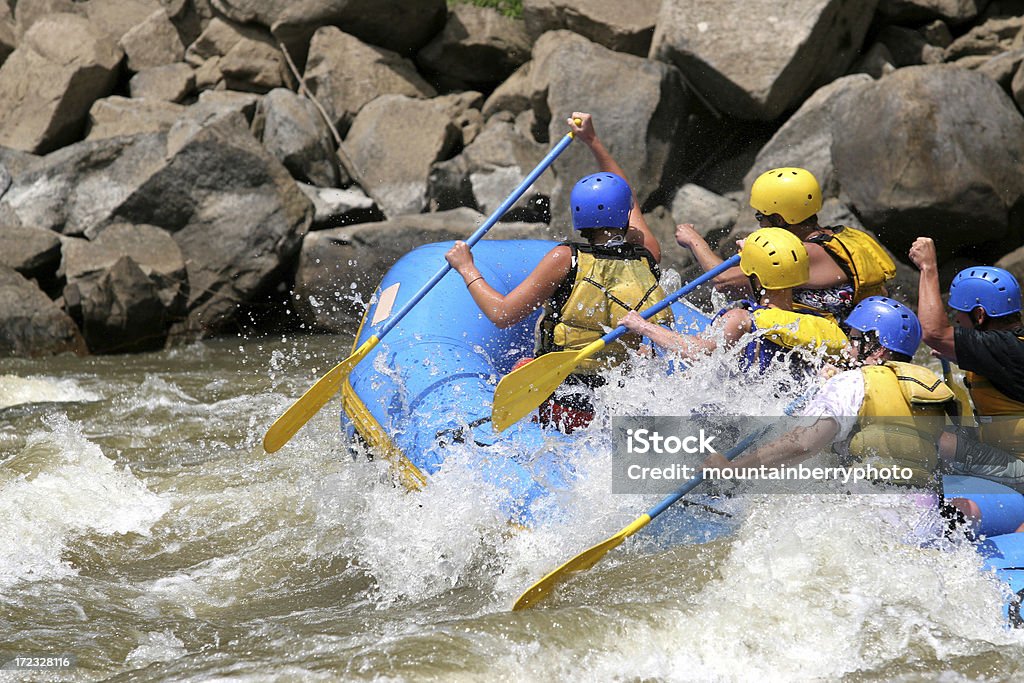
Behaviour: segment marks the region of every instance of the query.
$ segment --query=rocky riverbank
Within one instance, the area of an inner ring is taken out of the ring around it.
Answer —
[[[439,0],[6,0],[0,11],[0,355],[138,351],[269,322],[295,330],[352,330],[383,271],[405,252],[425,242],[466,237],[498,206],[566,130],[564,119],[574,110],[591,111],[602,139],[627,171],[665,248],[665,264],[686,274],[693,264],[671,238],[675,222],[692,222],[727,254],[735,238],[755,227],[744,197],[754,176],[771,166],[804,165],[819,177],[827,199],[821,219],[870,228],[899,259],[919,233],[936,237],[947,274],[967,263],[995,263],[1024,274],[1024,0],[655,0],[523,0],[523,19],[509,19],[494,10]],[[570,148],[488,236],[561,238],[567,234],[567,187],[594,167],[588,151]],[[900,278],[911,295],[914,279],[906,267]]]

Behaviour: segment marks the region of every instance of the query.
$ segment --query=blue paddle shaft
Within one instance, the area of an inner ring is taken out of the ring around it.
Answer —
[[[723,272],[737,265],[741,256],[737,254],[723,262],[714,268],[680,288],[657,303],[640,313],[644,319],[648,319],[667,308],[678,299],[688,294],[700,286],[716,277]],[[606,344],[611,343],[629,331],[625,326],[619,326],[601,338]]]
[[[488,232],[551,164],[571,143],[573,139],[572,134],[567,134],[562,139],[542,160],[538,165],[475,232],[466,241],[470,249]],[[401,321],[404,316],[453,268],[447,263],[427,282],[420,289],[413,297],[383,324],[376,333],[378,340],[382,338]]]

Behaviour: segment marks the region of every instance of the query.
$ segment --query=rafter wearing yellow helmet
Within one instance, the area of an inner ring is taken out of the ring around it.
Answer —
[[[881,245],[867,232],[846,226],[819,226],[817,215],[823,205],[819,183],[812,173],[802,168],[787,167],[773,169],[761,174],[751,187],[750,204],[761,227],[783,228],[802,240],[809,256],[809,278],[794,294],[795,310],[831,316],[838,320],[844,319],[856,304],[868,296],[886,294],[885,283],[895,275],[895,264]],[[691,250],[704,270],[710,270],[722,261],[689,223],[677,227],[676,237],[677,243]],[[715,280],[717,288],[744,295],[750,294],[746,280],[740,269],[731,269]]]
[[[744,307],[722,311],[711,327],[721,329],[726,343],[731,346],[748,336],[744,354],[744,368],[755,367],[762,372],[781,358],[786,358],[794,375],[801,375],[813,369],[817,359],[809,354],[823,348],[827,357],[840,358],[847,349],[848,341],[841,329],[829,318],[797,312],[794,307],[793,294],[796,288],[806,284],[809,273],[809,258],[802,242],[789,231],[779,228],[762,228],[749,236],[742,246],[739,269],[747,279],[751,290],[759,293],[757,301],[743,301]],[[630,313],[618,323],[647,337],[656,344],[686,359],[713,352],[718,344],[711,336],[681,335]]]

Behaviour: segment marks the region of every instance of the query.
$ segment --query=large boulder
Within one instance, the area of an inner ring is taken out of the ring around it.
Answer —
[[[874,229],[897,254],[905,254],[916,235],[932,235],[945,258],[969,245],[977,246],[976,258],[993,260],[1018,244],[1024,224],[1024,174],[1020,171],[1024,154],[1024,120],[1010,99],[993,80],[977,73],[946,66],[920,66],[901,69],[858,90],[856,98],[848,98],[835,114],[832,153],[842,193],[867,227]]]
[[[676,65],[693,85],[721,112],[744,119],[773,120],[796,106],[808,92],[844,73],[857,56],[873,16],[876,0],[853,2],[845,0],[794,0],[782,6],[775,0],[722,0],[712,3],[701,0],[664,0],[650,50],[650,56]]]
[[[841,78],[821,88],[805,101],[801,106],[760,150],[752,167],[742,182],[747,197],[753,183],[760,174],[774,168],[795,166],[808,169],[816,177],[826,198],[839,196],[839,188],[832,157],[832,142],[838,131],[833,124],[839,112],[850,98],[856,99],[861,91],[872,84],[873,80],[865,74],[856,74]]]
[[[505,113],[490,118],[479,135],[455,158],[435,165],[431,173],[429,195],[438,209],[445,210],[468,205],[490,215],[544,158],[548,151],[546,146],[534,141],[527,130],[513,120],[510,114]],[[544,173],[537,180],[510,209],[505,218],[547,222],[550,199],[557,186],[551,173]]]
[[[123,53],[110,38],[97,32],[85,18],[70,14],[57,14],[38,20],[26,33],[18,47],[0,69],[0,144],[22,150],[43,153],[53,150],[79,139],[92,101],[110,93],[114,87]]]
[[[95,239],[108,226],[122,222],[153,225],[172,233],[186,260],[190,290],[188,319],[171,331],[192,336],[223,330],[240,307],[283,280],[312,218],[312,207],[281,163],[272,157],[250,133],[247,119],[240,112],[210,106],[205,114],[183,117],[166,133],[152,133],[78,143],[26,166],[0,200],[0,211],[15,215],[22,224]]]
[[[289,170],[294,178],[323,187],[337,186],[340,178],[330,131],[311,100],[286,89],[274,89],[262,99],[253,123],[254,134],[262,140],[263,146]]]
[[[386,93],[426,98],[436,96],[436,90],[419,75],[411,61],[394,52],[370,45],[334,27],[323,27],[315,33],[310,44],[304,79],[311,91],[324,106],[342,135],[346,134],[356,114],[370,101]]]
[[[504,16],[494,9],[466,4],[460,4],[453,7],[443,31],[418,53],[417,62],[420,67],[448,83],[463,88],[476,88],[492,86],[504,80],[519,66],[530,58],[531,43],[522,22]]]
[[[410,56],[425,45],[443,26],[447,10],[445,0],[304,0],[297,2],[281,2],[277,0],[212,0],[214,7],[228,17],[239,23],[255,23],[267,27],[284,43],[300,64],[305,60],[305,48],[314,32],[322,26],[334,25],[368,43]]]
[[[461,208],[456,210],[402,217],[384,222],[362,224],[308,233],[303,242],[295,279],[294,297],[296,310],[306,324],[316,329],[338,332],[354,329],[361,319],[366,305],[384,273],[402,256],[417,246],[438,241],[465,239],[483,223],[484,217],[473,209]],[[438,270],[445,264],[438,262]]]
[[[664,63],[612,51],[569,31],[555,31],[544,34],[534,46],[532,61],[522,69],[526,76],[517,79],[533,114],[533,132],[536,138],[552,146],[568,132],[567,118],[575,111],[587,111],[592,114],[601,139],[628,176],[642,203],[682,167],[696,164],[695,160],[685,159],[677,144],[692,103],[682,83],[678,70]],[[583,145],[574,145],[558,159],[556,177],[562,185],[551,198],[551,215],[556,222],[568,219],[568,189],[578,178],[598,170],[590,153]],[[494,92],[485,107],[485,113],[493,107],[490,100],[507,98],[508,90]]]
[[[287,66],[285,58],[273,38],[265,29],[238,24],[216,18],[207,25],[200,37],[187,48],[184,60],[196,69],[196,85],[200,90],[221,87],[236,90],[262,93],[292,83],[294,78]]]
[[[77,328],[71,318],[43,293],[35,284],[13,269],[0,265],[0,357],[19,356],[26,357],[54,355],[65,352],[86,353],[86,346]]]
[[[186,107],[159,99],[141,99],[111,96],[95,101],[89,113],[89,131],[85,139],[92,140],[168,130],[188,111]]]
[[[42,280],[51,279],[56,272],[61,260],[61,242],[57,234],[47,230],[18,226],[0,227],[0,266],[11,268],[31,279]]]
[[[165,10],[161,8],[149,16],[145,21],[131,29],[121,37],[120,44],[126,54],[128,67],[131,71],[138,72],[148,68],[163,66],[181,61],[184,57],[185,47],[175,26]]]
[[[101,353],[153,350],[163,347],[172,324],[181,320],[186,316],[187,284],[185,263],[180,250],[170,234],[153,226],[117,224],[108,227],[93,241],[71,238],[64,242],[62,270],[67,282],[63,293],[68,312],[77,323],[91,351]]]
[[[152,224],[171,231],[185,258],[189,284],[188,320],[172,329],[172,334],[190,338],[221,330],[230,324],[240,305],[258,296],[282,280],[312,219],[312,206],[293,181],[287,170],[260,145],[249,131],[247,121],[238,113],[216,116],[206,123],[184,118],[165,136],[165,162],[113,211],[108,220]]]
[[[365,106],[356,118],[343,145],[346,154],[353,165],[363,190],[371,196],[387,217],[392,218],[405,214],[422,212],[427,206],[428,180],[432,164],[449,158],[461,140],[460,133],[443,103],[433,100],[414,99],[401,95],[385,95],[374,100]]]
[[[632,0],[628,2],[617,2],[613,0],[523,0],[523,16],[527,32],[535,40],[548,31],[564,29],[584,36],[594,42],[616,51],[647,57],[662,0]]]
[[[185,63],[176,63],[141,70],[132,77],[129,82],[129,90],[132,98],[141,99],[159,100],[169,102],[180,103],[193,93],[195,86],[195,74],[193,69]]]

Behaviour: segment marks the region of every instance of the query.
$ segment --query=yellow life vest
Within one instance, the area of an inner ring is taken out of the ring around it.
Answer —
[[[828,355],[839,356],[849,343],[847,337],[835,322],[829,317],[794,312],[776,308],[756,308],[751,314],[755,329],[762,332],[762,338],[788,350],[801,348],[811,350],[824,346]]]
[[[858,430],[849,441],[849,454],[858,461],[870,460],[875,469],[909,469],[913,473],[910,479],[894,479],[892,483],[936,489],[939,481],[936,474],[938,462],[937,444],[945,424],[945,416],[952,408],[953,392],[935,373],[924,367],[904,362],[890,361],[880,365],[861,368],[865,384],[864,400],[858,415]]]
[[[1013,399],[997,389],[988,379],[976,373],[968,371],[965,375],[965,383],[969,390],[979,425],[979,438],[983,442],[1013,454],[1019,459],[1024,460],[1024,403]]]
[[[658,283],[660,274],[652,255],[642,246],[629,243],[612,247],[572,243],[575,270],[545,306],[537,327],[537,355],[556,351],[581,349],[603,336],[630,310],[642,311],[665,298],[665,293]],[[626,345],[636,349],[639,343],[638,335],[627,334],[578,365],[575,372],[591,372],[620,363],[626,358]],[[649,319],[656,324],[669,324],[673,318],[669,308]],[[565,291],[571,279],[571,288]]]
[[[854,305],[869,296],[883,294],[885,282],[893,278],[896,273],[896,267],[892,259],[875,239],[864,231],[846,226],[837,226],[829,229],[834,232],[814,236],[806,241],[821,245],[837,262],[849,277],[854,290]]]

